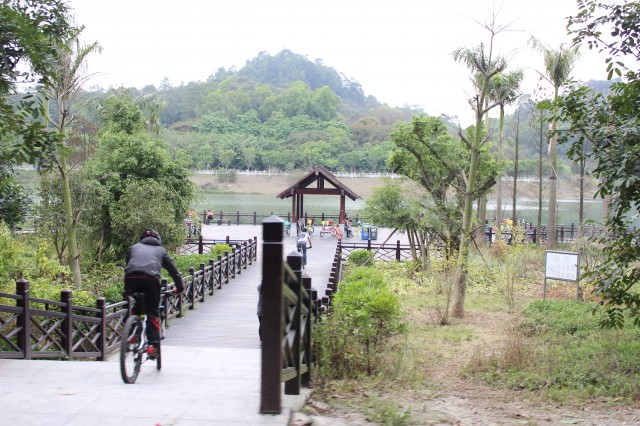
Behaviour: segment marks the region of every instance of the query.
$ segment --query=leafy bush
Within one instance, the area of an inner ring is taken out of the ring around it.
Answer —
[[[356,266],[361,266],[372,256],[372,252],[365,250],[353,250],[349,255],[348,261],[351,265]]]
[[[332,313],[314,329],[316,345],[321,373],[328,377],[355,377],[362,373],[370,375],[376,370],[379,356],[389,338],[403,331],[403,317],[398,299],[389,289],[381,274],[372,268],[361,267],[356,269],[342,282],[334,300]]]

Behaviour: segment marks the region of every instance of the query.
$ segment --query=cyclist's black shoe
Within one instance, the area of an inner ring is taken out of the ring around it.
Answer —
[[[149,345],[146,350],[146,351],[148,358],[154,360],[158,358],[158,352],[155,346],[151,345]]]

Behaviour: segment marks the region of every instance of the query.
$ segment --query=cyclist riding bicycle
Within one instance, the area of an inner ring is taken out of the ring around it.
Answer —
[[[126,256],[126,262],[124,284],[125,292],[130,295],[139,292],[144,294],[147,317],[147,337],[149,344],[147,351],[148,356],[153,359],[157,357],[157,349],[160,339],[159,305],[160,301],[160,277],[161,269],[165,268],[173,279],[176,287],[174,291],[177,295],[183,291],[184,285],[180,274],[171,258],[161,244],[161,238],[158,232],[152,229],[147,229],[141,236],[139,242],[130,247]]]
[[[307,246],[310,250],[312,247],[311,239],[307,231],[307,228],[303,227],[298,235],[297,242],[297,249],[302,251],[303,259],[303,265],[306,266],[307,262]]]

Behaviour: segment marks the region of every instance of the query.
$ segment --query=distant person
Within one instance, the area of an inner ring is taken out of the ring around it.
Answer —
[[[343,236],[344,235],[342,230],[340,229],[339,224],[337,224],[335,225],[336,233],[336,238],[340,241],[342,240]]]
[[[146,331],[149,344],[147,351],[149,358],[156,359],[158,354],[156,349],[159,343],[160,337],[159,306],[160,302],[160,274],[162,268],[166,269],[173,279],[176,287],[174,292],[178,294],[182,292],[184,288],[181,276],[173,261],[161,244],[161,237],[154,229],[147,229],[141,236],[139,242],[130,247],[126,256],[124,287],[126,293],[132,295],[137,292],[144,293],[146,311],[147,317],[146,321],[147,325]]]
[[[344,230],[347,238],[351,238],[352,236],[351,225],[351,221],[347,218],[345,218],[344,226]]]
[[[209,225],[213,219],[213,212],[209,209],[206,214],[207,216],[207,220],[206,224]]]
[[[307,231],[307,227],[303,227],[298,235],[297,241],[297,245],[298,251],[301,251],[303,256],[303,265],[306,266],[307,262],[307,248],[311,249],[312,247],[311,238]]]

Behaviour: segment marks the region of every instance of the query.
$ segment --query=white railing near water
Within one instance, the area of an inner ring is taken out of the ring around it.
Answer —
[[[239,170],[234,169],[230,170],[209,169],[207,170],[195,170],[193,173],[203,175],[214,175],[220,173],[224,173],[233,172],[239,175],[260,176],[269,176],[273,175],[275,176],[280,175],[287,176],[291,174],[291,172],[285,171],[263,170]],[[332,172],[333,175],[339,178],[381,178],[385,177],[393,179],[399,178],[403,175],[387,172]]]

